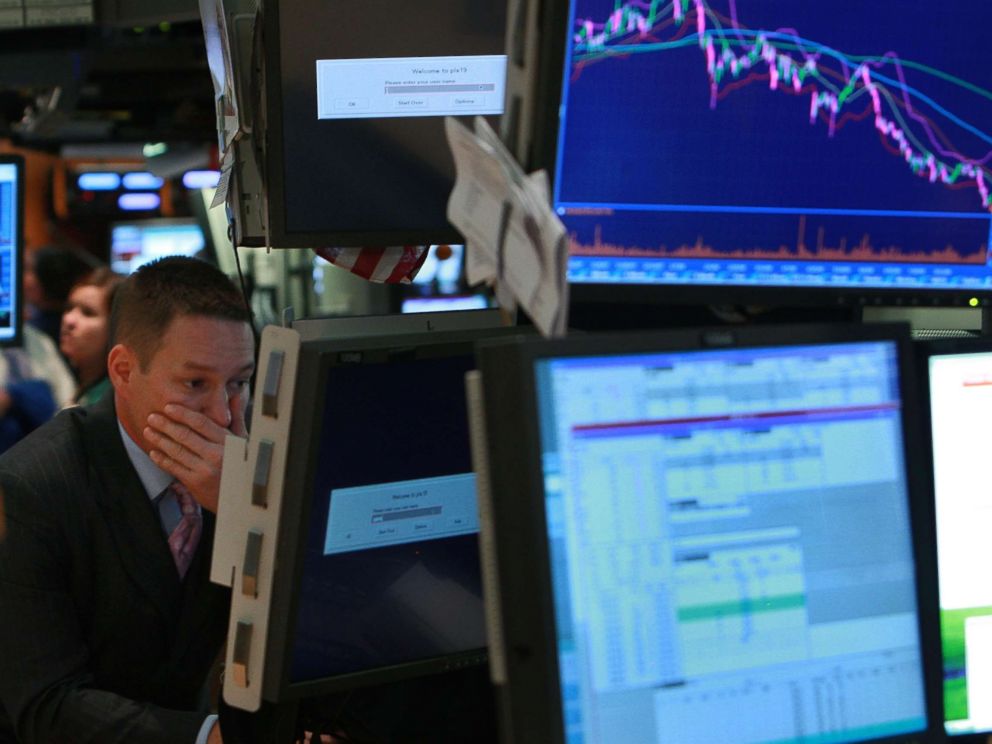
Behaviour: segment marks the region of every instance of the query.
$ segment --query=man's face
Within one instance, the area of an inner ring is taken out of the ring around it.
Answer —
[[[248,399],[250,377],[254,370],[253,336],[247,323],[192,315],[177,316],[167,329],[161,344],[143,372],[135,355],[125,347],[115,347],[110,356],[111,376],[115,389],[118,415],[132,439],[147,451],[152,448],[143,434],[149,414],[162,412],[167,403],[175,403],[205,415],[222,428],[230,428],[235,417],[242,421]]]

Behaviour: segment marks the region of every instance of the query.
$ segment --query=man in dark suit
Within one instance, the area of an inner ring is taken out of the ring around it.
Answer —
[[[219,270],[193,259],[169,258],[143,267],[120,286],[111,320],[113,345],[107,360],[114,393],[92,407],[66,410],[0,458],[0,476],[7,516],[7,534],[0,546],[0,742],[122,742],[195,744],[220,741],[219,727],[206,713],[205,679],[224,639],[230,595],[209,582],[209,565],[224,438],[230,431],[244,436],[244,413],[254,361],[254,341],[241,294]]]

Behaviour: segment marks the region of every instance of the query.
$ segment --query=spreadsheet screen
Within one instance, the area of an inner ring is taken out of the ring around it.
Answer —
[[[896,346],[892,341],[548,359],[535,364],[564,724],[568,742],[855,742],[923,729],[926,722],[911,529],[904,462]]]

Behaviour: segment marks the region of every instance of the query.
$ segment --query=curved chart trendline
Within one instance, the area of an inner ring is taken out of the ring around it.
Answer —
[[[731,19],[720,15],[704,0],[629,0],[625,4],[618,0],[615,9],[602,24],[591,19],[578,19],[572,40],[575,77],[587,65],[609,57],[658,52],[696,45],[703,51],[710,87],[710,108],[735,89],[759,80],[766,81],[770,90],[809,96],[809,124],[825,121],[830,138],[846,123],[870,118],[886,149],[901,158],[916,176],[954,188],[976,188],[983,208],[991,212],[992,149],[978,157],[968,157],[924,110],[930,110],[980,142],[992,145],[992,134],[962,118],[908,83],[904,70],[911,69],[992,102],[992,92],[931,67],[901,58],[891,50],[879,56],[852,56],[801,37],[795,29],[753,30],[739,25],[736,0],[730,0]],[[853,109],[861,101],[863,109]],[[923,134],[913,130],[915,123]]]

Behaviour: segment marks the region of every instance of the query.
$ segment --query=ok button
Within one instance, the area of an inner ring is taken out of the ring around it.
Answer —
[[[339,111],[354,111],[368,109],[369,105],[369,100],[366,98],[340,98],[335,100],[335,109]]]

